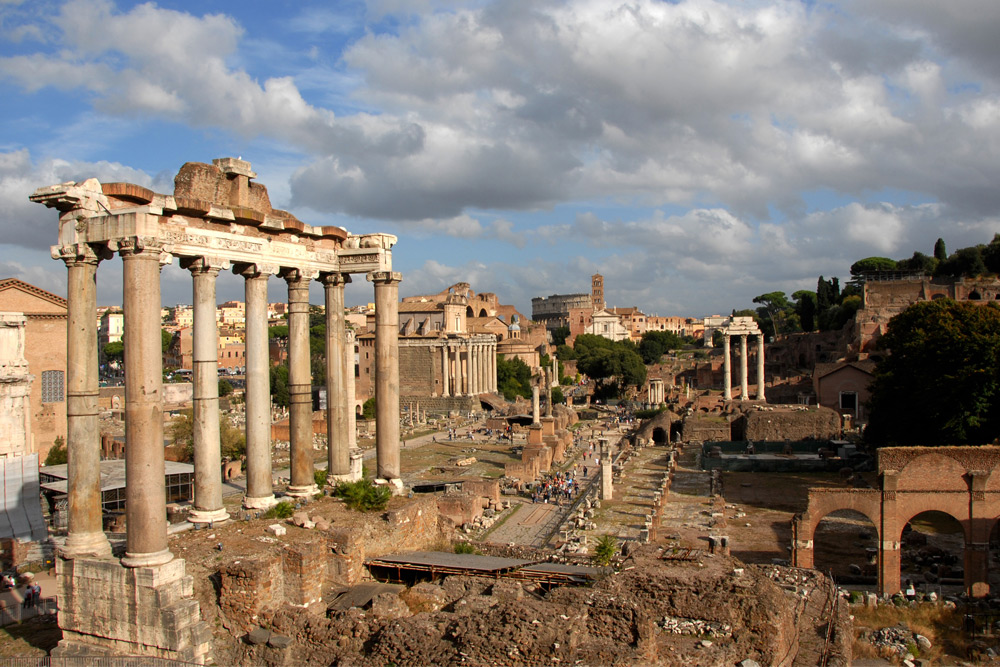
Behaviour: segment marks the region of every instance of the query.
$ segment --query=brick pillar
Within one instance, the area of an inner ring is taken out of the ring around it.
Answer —
[[[333,484],[341,480],[347,480],[350,474],[350,448],[348,431],[348,412],[352,409],[346,390],[346,325],[344,313],[344,286],[351,280],[348,274],[333,273],[322,276],[325,289],[327,364],[326,369],[328,462],[328,483]]]
[[[985,492],[988,473],[978,472],[969,472],[968,479],[970,495],[970,530],[965,542],[964,559],[965,587],[968,594],[974,597],[985,597],[990,593],[989,578],[989,535],[992,516],[986,506]]]
[[[724,400],[728,401],[732,400],[730,362],[730,342],[728,333],[723,333],[723,396]]]
[[[111,556],[110,545],[103,531],[100,474],[101,444],[98,411],[99,384],[96,313],[96,271],[101,258],[89,244],[77,244],[59,248],[59,257],[67,265],[67,362],[66,385],[68,494],[68,535],[61,555],[66,558],[98,557],[107,558]],[[107,255],[107,248],[99,247],[97,251]]]
[[[377,476],[400,485],[399,394],[398,339],[399,320],[398,315],[398,287],[402,275],[395,272],[372,272],[367,278],[375,285],[375,301],[376,429]]]
[[[882,473],[882,503],[879,551],[878,578],[879,594],[892,594],[899,592],[901,575],[900,571],[901,561],[900,546],[900,539],[903,526],[898,522],[896,492],[898,480],[898,471],[887,470]]]
[[[119,247],[123,263],[123,284],[125,388],[126,474],[126,554],[121,563],[127,567],[146,567],[165,564],[174,558],[167,545],[166,496],[163,432],[162,348],[160,322],[161,297],[160,284],[160,262],[162,242],[144,237],[133,237],[120,242]]]
[[[245,347],[246,375],[245,404],[246,408],[246,475],[247,485],[243,505],[247,509],[267,509],[275,504],[271,463],[270,432],[271,424],[269,375],[270,365],[268,344],[267,287],[270,273],[277,272],[257,265],[250,265],[239,270],[245,281],[246,319],[245,329],[246,341]]]
[[[289,381],[290,481],[287,494],[294,497],[311,496],[318,492],[314,477],[314,466],[312,452],[312,411],[309,333],[309,287],[310,277],[299,269],[289,269],[283,275],[288,285],[288,314],[289,340],[288,347]]]

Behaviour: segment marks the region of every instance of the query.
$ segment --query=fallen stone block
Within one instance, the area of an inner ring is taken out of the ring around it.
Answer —
[[[267,530],[276,536],[283,536],[287,533],[287,529],[283,525],[277,524],[273,524],[269,526],[268,525]]]

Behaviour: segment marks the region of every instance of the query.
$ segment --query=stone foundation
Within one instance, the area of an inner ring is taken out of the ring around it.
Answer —
[[[126,568],[115,560],[57,558],[58,622],[64,637],[51,655],[62,657],[104,655],[127,655],[166,658],[204,665],[210,652],[211,630],[201,619],[199,604],[193,598],[193,578],[186,574],[184,559],[176,559],[156,567]]]

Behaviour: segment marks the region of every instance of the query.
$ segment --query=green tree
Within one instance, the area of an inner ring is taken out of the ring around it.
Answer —
[[[124,344],[120,341],[113,342],[110,342],[105,345],[103,349],[104,356],[109,362],[116,361],[120,362],[123,360],[124,352]]]
[[[754,298],[752,302],[762,304],[757,310],[758,323],[762,331],[766,333],[771,332],[776,334],[787,333],[798,329],[798,318],[792,319],[794,312],[794,306],[788,300],[784,292],[776,291],[760,295]]]
[[[524,361],[516,357],[508,360],[500,354],[497,358],[497,387],[507,400],[512,400],[517,397],[527,398],[531,396],[531,370]]]
[[[562,344],[557,347],[556,352],[556,357],[561,361],[576,360],[576,354],[574,349],[568,345]]]
[[[169,349],[174,337],[174,333],[161,328],[161,352],[166,353]]]
[[[218,383],[218,396],[223,397],[228,396],[232,394],[234,390],[232,383],[227,379],[223,378],[219,378]]]
[[[933,255],[936,260],[941,261],[945,261],[948,257],[945,243],[942,238],[938,238],[934,246]]]
[[[887,331],[879,344],[891,353],[877,365],[871,386],[870,413],[865,439],[877,445],[979,445],[992,441],[1000,430],[1000,309],[993,304],[985,305],[942,299],[914,304],[890,320]]]
[[[50,466],[66,464],[68,459],[67,449],[64,440],[61,436],[57,436],[47,455],[43,465]]]
[[[991,242],[983,249],[982,254],[985,266],[988,271],[995,274],[1000,274],[1000,234],[995,234]]]
[[[646,368],[641,356],[634,350],[634,345],[629,345],[624,341],[617,343],[605,339],[611,346],[586,347],[586,352],[581,354],[577,347],[578,356],[577,367],[583,373],[596,380],[607,392],[601,395],[621,396],[629,386],[637,387],[642,385],[646,378]]]
[[[289,403],[288,382],[288,366],[284,364],[276,366],[272,366],[269,371],[270,388],[272,403],[277,406],[282,407],[288,407]]]
[[[375,419],[376,413],[376,402],[374,397],[371,397],[364,402],[362,408],[362,419],[369,420]]]
[[[897,264],[897,268],[902,271],[918,273],[922,273],[926,275],[933,275],[937,266],[938,262],[934,257],[915,251],[910,259],[900,260]]]
[[[566,326],[561,326],[551,331],[552,344],[558,347],[559,346],[565,344],[565,340],[570,334],[570,329]]]
[[[553,405],[562,404],[566,402],[562,389],[558,386],[551,388],[551,398]]]
[[[947,277],[976,277],[988,273],[983,256],[983,250],[988,246],[972,246],[960,249],[943,261],[939,262],[935,275]]]
[[[638,351],[645,364],[653,364],[658,363],[664,354],[671,350],[680,348],[682,345],[681,341],[677,335],[668,331],[648,331],[643,334],[638,346]]]
[[[795,310],[799,317],[799,320],[802,330],[808,332],[814,331],[816,327],[816,293],[808,290],[798,290],[792,294],[792,298],[795,302]]]
[[[853,263],[850,268],[850,272],[852,276],[859,276],[872,273],[881,273],[894,271],[898,268],[896,260],[884,257],[873,256],[859,260]]]

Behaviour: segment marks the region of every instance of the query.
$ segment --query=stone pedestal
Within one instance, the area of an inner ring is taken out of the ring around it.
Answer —
[[[604,500],[611,500],[613,497],[612,465],[609,457],[602,456],[600,469],[601,481],[601,493],[600,498]]]
[[[123,567],[118,561],[78,557],[72,560],[57,558],[58,622],[64,637],[51,655],[58,657],[128,655],[163,658],[204,665],[210,653],[211,629],[201,619],[199,604],[193,598],[193,578],[186,574],[185,560],[177,559],[155,567]]]
[[[541,424],[543,436],[555,436],[555,420],[552,416],[547,416],[540,419]]]
[[[527,445],[541,445],[543,442],[543,432],[540,425],[532,425],[527,432]]]

